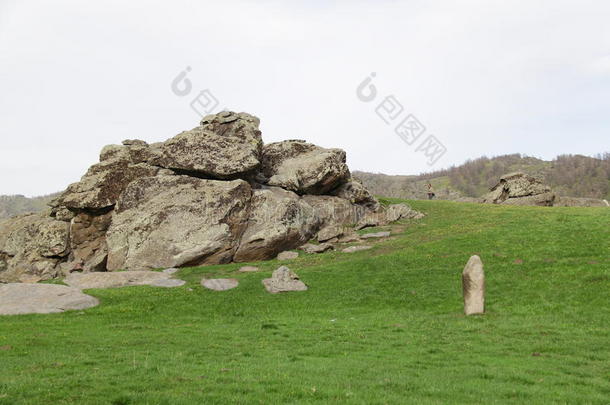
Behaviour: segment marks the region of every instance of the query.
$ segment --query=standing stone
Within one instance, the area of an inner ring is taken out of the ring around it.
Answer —
[[[483,264],[479,256],[473,254],[470,258],[463,271],[462,276],[464,303],[464,311],[466,315],[480,314],[484,314],[485,275],[484,275]]]

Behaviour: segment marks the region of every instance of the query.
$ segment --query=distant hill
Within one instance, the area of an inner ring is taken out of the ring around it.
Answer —
[[[426,184],[431,183],[438,199],[457,199],[463,197],[480,197],[489,191],[489,188],[496,184],[501,175],[512,172],[521,171],[539,178],[561,196],[566,196],[605,199],[610,199],[610,152],[594,157],[575,155],[561,155],[551,161],[547,161],[518,154],[505,155],[491,158],[483,157],[469,161],[457,167],[414,176],[393,176],[363,172],[353,172],[354,176],[362,181],[365,186],[374,194],[400,198],[421,199],[426,198]]]
[[[20,195],[4,196],[0,196],[0,218],[5,218],[17,215],[42,211],[48,208],[47,204],[59,194],[52,194],[45,196],[30,198]]]

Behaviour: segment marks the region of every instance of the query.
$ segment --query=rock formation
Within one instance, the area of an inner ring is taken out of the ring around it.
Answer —
[[[484,203],[502,204],[509,205],[524,205],[547,206],[553,206],[556,199],[556,194],[551,191],[550,187],[543,184],[540,180],[521,172],[517,172],[502,176],[499,181],[483,199]]]
[[[466,315],[480,314],[484,313],[485,278],[483,268],[483,263],[478,255],[471,256],[464,269],[462,275],[462,280],[464,303],[464,311]]]
[[[406,205],[392,206],[384,210],[373,196],[357,181],[351,178],[344,150],[320,148],[299,139],[263,145],[258,118],[245,113],[224,112],[205,117],[196,128],[181,133],[165,142],[152,144],[139,140],[125,140],[123,144],[104,147],[100,154],[100,162],[93,165],[77,183],[71,185],[53,201],[49,212],[16,217],[0,222],[0,282],[52,278],[73,273],[124,270],[146,270],[272,259],[280,252],[297,248],[308,242],[324,229],[320,239],[337,237],[366,218],[366,226],[372,226],[421,215]]]

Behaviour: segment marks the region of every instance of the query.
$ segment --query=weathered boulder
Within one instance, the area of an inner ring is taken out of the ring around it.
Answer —
[[[113,216],[112,223],[107,233],[108,259],[107,268],[111,271],[120,269],[139,270],[230,262],[246,225],[251,191],[250,186],[244,180],[224,181],[206,180],[185,176],[158,176],[138,179],[130,184],[119,200]]]
[[[362,184],[362,183],[352,178],[351,180],[339,186],[339,187],[332,191],[332,195],[348,200],[353,204],[363,206],[373,211],[377,211],[380,207],[379,203]]]
[[[72,219],[70,226],[70,238],[72,253],[70,257],[71,262],[64,266],[69,273],[72,270],[82,270],[86,272],[97,271],[105,271],[107,259],[106,233],[109,228],[112,218],[111,212],[99,215],[93,215],[81,212]]]
[[[38,213],[10,218],[0,222],[0,282],[7,282],[18,281],[23,275],[36,276],[43,280],[51,279],[57,276],[59,262],[69,254],[69,223],[57,221],[50,217],[45,213]]]
[[[262,282],[268,292],[273,294],[282,292],[301,291],[305,291],[309,288],[299,279],[299,277],[286,266],[282,266],[274,271],[271,278],[265,279]]]
[[[223,112],[216,115],[204,117],[199,127],[184,132],[165,142],[157,148],[156,155],[148,161],[151,164],[174,170],[180,173],[219,179],[227,179],[246,178],[252,176],[259,167],[263,145],[258,118],[245,113]]]
[[[517,172],[502,176],[499,181],[483,199],[484,204],[485,203],[519,205],[529,205],[552,206],[556,198],[556,196],[549,187],[543,184],[540,180],[521,172]]]
[[[318,242],[325,242],[339,237],[343,235],[346,229],[342,226],[334,225],[330,225],[321,229],[318,233],[317,238]]]
[[[321,223],[320,230],[329,227],[341,227],[352,226],[358,222],[363,217],[372,212],[364,206],[351,204],[348,200],[339,197],[324,195],[304,195],[301,199],[313,208]]]
[[[320,227],[320,220],[313,208],[304,200],[294,193],[277,187],[267,187],[253,191],[247,228],[242,237],[234,257],[234,261],[241,262],[269,259],[274,257],[280,252],[298,247],[310,240]]]
[[[471,256],[462,273],[462,279],[464,303],[464,311],[466,315],[479,314],[484,314],[485,279],[483,265],[483,263],[478,255]]]
[[[64,312],[70,310],[80,310],[96,306],[100,303],[97,299],[83,293],[78,289],[60,285],[46,284],[36,284],[11,283],[0,285],[0,315],[38,314],[57,313]]]
[[[90,167],[86,174],[82,177],[80,181],[69,186],[52,204],[55,212],[65,208],[72,210],[91,210],[96,211],[109,209],[115,205],[120,195],[133,180],[143,177],[154,176],[159,172],[159,168],[143,163],[133,164],[126,151],[121,151]]]
[[[404,203],[399,204],[392,204],[385,208],[385,212],[384,223],[390,223],[395,222],[401,219],[416,219],[421,217],[423,215],[421,213],[413,209],[408,205]]]
[[[291,140],[265,145],[263,149],[262,171],[263,181],[268,185],[281,187],[299,194],[312,194],[316,195],[328,193],[348,180],[351,175],[346,164],[346,156],[344,151],[339,149],[325,149],[303,141]]]

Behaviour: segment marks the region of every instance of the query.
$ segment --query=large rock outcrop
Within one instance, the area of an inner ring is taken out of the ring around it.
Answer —
[[[391,207],[387,213],[362,185],[351,178],[344,150],[326,149],[301,141],[285,141],[263,146],[258,118],[245,113],[224,112],[204,118],[196,129],[181,133],[165,142],[150,144],[140,140],[126,140],[121,144],[103,147],[99,163],[93,165],[79,182],[71,185],[51,203],[51,210],[47,213],[12,218],[0,223],[0,282],[33,281],[79,272],[137,270],[271,259],[283,251],[297,248],[315,237],[320,230],[335,227],[341,232],[369,217],[400,219],[406,216],[404,211]]]
[[[521,172],[517,172],[502,176],[498,182],[483,199],[484,203],[515,205],[524,205],[553,206],[557,196],[551,191],[550,187],[543,184],[540,180]]]

